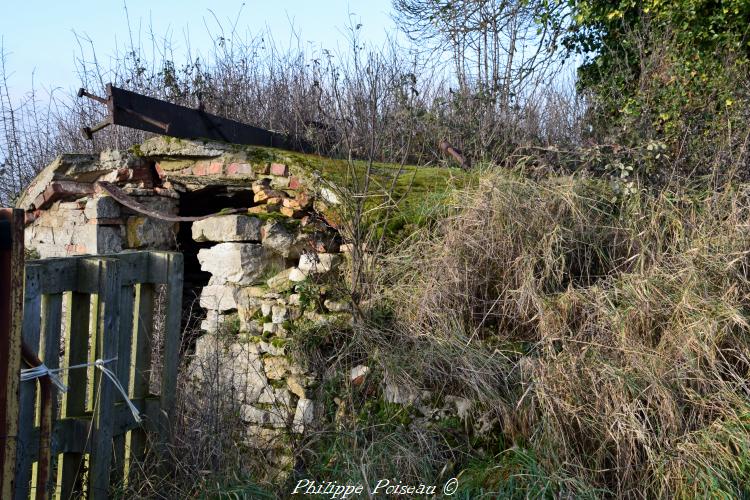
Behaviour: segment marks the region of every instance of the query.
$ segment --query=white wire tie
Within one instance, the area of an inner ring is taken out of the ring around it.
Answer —
[[[46,376],[57,386],[60,391],[67,392],[68,388],[62,382],[56,374],[63,371],[74,369],[87,368],[93,366],[99,369],[111,381],[122,396],[125,402],[128,406],[136,422],[141,424],[142,420],[137,408],[129,398],[126,391],[114,373],[104,365],[113,361],[117,360],[117,357],[104,360],[102,359],[96,359],[94,363],[84,363],[67,367],[51,369],[42,363],[38,366],[26,369],[22,369],[20,376],[21,381],[27,381]]]

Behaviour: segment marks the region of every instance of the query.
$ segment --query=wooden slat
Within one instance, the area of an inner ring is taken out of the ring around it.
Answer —
[[[40,293],[45,294],[56,294],[75,289],[76,285],[77,265],[77,257],[54,258],[32,261],[36,265],[40,266],[40,276],[44,276],[40,284]]]
[[[89,320],[90,296],[82,293],[74,292],[66,294],[66,328],[65,359],[64,366],[71,366],[87,362],[89,334]],[[63,373],[63,381],[69,388],[68,392],[63,395],[61,407],[61,418],[82,417],[85,412],[87,376],[87,370],[79,369]],[[83,457],[81,453],[64,453],[59,461],[58,484],[57,492],[62,499],[77,498],[82,492],[81,480],[82,476]]]
[[[136,402],[148,396],[150,384],[151,358],[151,341],[153,333],[154,307],[154,284],[144,283],[136,286],[136,292],[134,316],[135,321],[133,334],[135,338],[133,342],[129,385],[131,389],[132,399]],[[141,461],[145,454],[147,437],[143,429],[134,429],[126,439],[128,454],[126,461],[126,474],[130,477],[130,465],[133,460]]]
[[[115,258],[119,261],[121,284],[123,287],[130,286],[140,283],[144,283],[149,281],[149,252],[139,251],[134,251],[130,250],[115,254],[108,254],[102,255],[102,257]]]
[[[133,334],[134,288],[130,286],[123,286],[120,291],[118,357],[116,373],[121,384],[131,397],[133,392],[129,390],[130,382],[130,371]],[[117,485],[123,482],[125,466],[125,453],[126,437],[123,433],[114,436],[113,447],[112,484]]]
[[[166,294],[167,298],[164,339],[164,353],[162,359],[161,396],[162,421],[160,427],[160,438],[163,444],[171,442],[171,422],[173,422],[179,355],[182,333],[181,325],[182,315],[183,269],[183,254],[172,252],[153,252],[157,261],[165,261],[167,284]]]
[[[35,414],[35,403],[37,388],[37,380],[30,380],[20,384],[19,393],[19,426],[17,444],[16,467],[16,480],[14,497],[19,500],[28,498],[32,471],[32,462],[31,457],[32,449],[38,446],[38,442],[33,442],[32,438]],[[32,351],[37,352],[39,348],[40,334],[41,297],[39,293],[40,285],[37,265],[26,265],[24,293],[23,329],[22,333],[23,341]]]
[[[0,249],[0,361],[0,423],[2,429],[3,440],[0,444],[0,498],[12,498],[14,493],[17,444],[19,401],[19,383],[18,374],[21,367],[21,347],[23,308],[24,272],[24,214],[23,210],[0,209],[0,220],[5,222],[9,247]]]
[[[62,315],[62,293],[42,296],[42,330],[40,352],[40,360],[49,368],[54,369],[60,366],[59,362]],[[57,393],[56,386],[51,385],[52,394],[48,418],[55,419],[57,415]],[[48,477],[43,478],[46,484],[46,492],[52,492],[53,471],[52,464],[48,463],[46,468]],[[49,449],[53,444],[47,441],[46,445]],[[52,454],[41,455],[46,456],[48,461]],[[37,484],[35,479],[31,484]],[[43,447],[46,443],[40,443]],[[40,420],[40,425],[44,424]]]
[[[93,499],[108,498],[112,447],[113,410],[115,393],[113,383],[106,379],[100,369],[95,371],[95,405],[92,426],[92,434],[91,451],[89,459],[89,482],[88,496]],[[90,258],[79,261],[79,270],[85,273],[98,275],[99,283],[99,299],[100,317],[96,329],[96,348],[99,359],[110,359],[117,356],[119,329],[118,322],[119,318],[118,311],[120,303],[120,285],[118,261],[114,259]]]
[[[73,453],[80,454],[90,452],[90,439],[88,439],[91,419],[87,418],[67,418],[55,421],[52,434],[53,454],[62,454]],[[124,435],[130,431],[140,427],[133,419],[129,407],[123,404],[116,404],[113,411],[113,435]],[[150,397],[133,403],[146,418],[146,428],[151,431],[156,431],[148,424],[148,420],[155,421],[159,412],[159,401],[157,397]],[[40,429],[35,427],[32,434],[32,440],[38,440]],[[35,461],[38,457],[36,448],[31,452],[31,459]],[[80,495],[73,495],[74,499]]]

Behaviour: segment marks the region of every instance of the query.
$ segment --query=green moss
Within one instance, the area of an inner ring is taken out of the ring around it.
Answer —
[[[371,165],[366,209],[371,215],[366,223],[380,225],[379,232],[385,231],[386,236],[397,238],[413,226],[421,226],[434,217],[443,207],[449,192],[454,188],[463,187],[477,176],[456,168],[424,167],[375,162]],[[286,164],[292,173],[311,185],[329,183],[344,191],[351,190],[357,183],[362,184],[368,169],[368,162],[333,159],[311,154],[296,153],[273,148],[250,146],[242,146],[241,150],[251,164],[265,165],[276,162]],[[346,217],[346,207],[329,207],[324,214],[329,220],[336,221]],[[371,210],[376,207],[385,206],[390,198],[399,205],[390,215],[389,221],[385,221],[385,210]]]
[[[270,341],[271,345],[277,348],[282,348],[286,346],[289,342],[289,340],[288,339],[280,338],[275,338]]]
[[[476,175],[456,168],[426,167],[385,163],[334,159],[312,154],[297,153],[269,147],[237,145],[216,145],[225,150],[225,158],[250,164],[254,171],[260,172],[273,162],[287,165],[292,175],[297,177],[310,188],[328,185],[336,192],[362,192],[356,186],[362,186],[369,172],[369,185],[364,208],[368,215],[362,223],[375,227],[375,234],[384,234],[391,239],[399,239],[403,235],[410,233],[412,228],[424,225],[435,218],[444,207],[448,193],[469,183]],[[347,219],[348,203],[326,208],[323,213],[331,221],[341,221]],[[169,171],[178,171],[194,164],[194,159],[175,159],[160,161],[161,167]],[[289,220],[280,214],[254,214],[261,218]],[[166,143],[180,140],[164,137]],[[227,179],[228,183],[242,182],[237,179]],[[190,177],[190,183],[200,182]],[[389,205],[393,210],[386,210]]]
[[[128,151],[133,155],[137,157],[143,157],[144,155],[142,151],[141,152],[140,144],[136,144],[131,147],[130,147]]]

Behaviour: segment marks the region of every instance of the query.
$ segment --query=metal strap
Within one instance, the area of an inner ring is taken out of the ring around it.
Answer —
[[[136,212],[156,219],[174,222],[189,222],[198,221],[217,216],[224,215],[247,212],[245,208],[229,210],[202,216],[180,216],[163,213],[156,210],[150,209],[130,196],[121,189],[110,182],[98,181],[96,185],[113,197],[117,201],[124,206]]]

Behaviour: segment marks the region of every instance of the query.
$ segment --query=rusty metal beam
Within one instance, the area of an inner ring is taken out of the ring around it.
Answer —
[[[50,480],[51,460],[51,442],[53,423],[53,417],[52,413],[53,405],[53,400],[52,383],[48,376],[38,378],[40,390],[40,402],[41,406],[40,415],[40,430],[38,446],[37,467],[36,495],[35,496],[36,500],[45,500],[47,497],[47,486]],[[29,368],[40,366],[42,362],[33,350],[24,343],[22,343],[22,358]]]
[[[83,89],[78,92],[78,97],[87,97],[106,105],[108,114],[103,121],[91,127],[85,127],[82,132],[90,140],[96,132],[110,125],[119,125],[163,135],[187,139],[207,139],[239,144],[275,147],[294,150],[307,151],[311,149],[306,142],[295,138],[211,114],[204,111],[174,104],[107,84],[107,97],[100,97],[92,94]]]
[[[2,439],[0,443],[0,498],[12,498],[14,487],[16,448],[16,437],[18,429],[19,408],[18,403],[19,372],[21,364],[21,322],[23,305],[24,249],[24,211],[2,208],[0,212],[0,361],[0,420]]]

